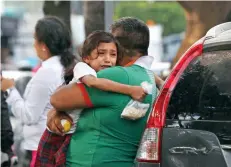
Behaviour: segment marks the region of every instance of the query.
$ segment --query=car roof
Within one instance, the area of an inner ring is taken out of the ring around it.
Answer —
[[[223,45],[231,44],[231,22],[228,22],[221,24],[214,27],[210,29],[207,33],[205,37],[204,46],[206,48],[214,46]]]

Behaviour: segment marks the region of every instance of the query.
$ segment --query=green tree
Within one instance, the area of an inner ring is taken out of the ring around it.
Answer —
[[[114,19],[116,19],[127,16],[130,16],[138,18],[146,22],[149,20],[152,20],[158,24],[160,24],[164,26],[164,30],[163,35],[168,35],[174,33],[179,33],[183,31],[184,31],[186,22],[185,23],[184,11],[180,5],[176,2],[165,2],[167,1],[161,2],[144,2],[140,1],[136,2],[128,2],[124,1],[122,2],[118,2],[116,3]]]

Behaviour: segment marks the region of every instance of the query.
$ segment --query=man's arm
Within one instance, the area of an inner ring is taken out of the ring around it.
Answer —
[[[96,107],[100,107],[105,106],[114,105],[117,103],[116,102],[112,100],[114,96],[124,96],[121,94],[114,94],[94,88],[88,87],[83,84],[78,84],[74,83],[72,84],[63,86],[57,90],[56,91],[51,97],[50,101],[54,108],[59,111],[74,110],[72,109],[84,108],[93,107],[93,105]],[[120,67],[115,67],[103,70],[98,73],[98,78],[106,78],[115,82],[118,82],[124,84],[128,84],[128,76],[124,69]]]
[[[124,84],[123,84],[116,82],[103,78],[96,78],[96,77],[91,75],[87,75],[87,76],[82,77],[81,81],[89,87],[94,87],[101,90],[106,91],[112,92],[119,93],[131,96],[134,100],[136,100],[140,101],[144,98],[146,94],[141,86],[132,86]]]
[[[155,74],[154,73],[154,77],[156,84],[157,88],[160,90],[164,84],[164,82],[160,77]]]
[[[81,84],[71,83],[73,84],[65,85],[56,90],[54,94],[51,97],[50,102],[51,104],[56,110],[61,111],[68,110],[72,110],[78,108],[87,108],[92,106],[92,105],[86,91],[85,90],[84,85],[80,83]]]

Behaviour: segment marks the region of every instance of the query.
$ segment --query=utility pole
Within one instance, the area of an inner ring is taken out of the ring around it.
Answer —
[[[104,10],[104,20],[105,24],[104,25],[105,27],[105,31],[109,32],[110,25],[113,23],[114,7],[114,1],[105,1],[104,4],[105,5]]]

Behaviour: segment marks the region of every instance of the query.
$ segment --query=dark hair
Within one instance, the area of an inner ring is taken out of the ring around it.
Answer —
[[[38,21],[35,27],[35,29],[36,39],[40,42],[41,42],[45,43],[50,52],[52,56],[56,56],[54,55],[60,56],[60,61],[63,66],[65,70],[64,78],[66,83],[70,80],[69,78],[66,82],[67,78],[65,77],[73,77],[71,71],[75,64],[75,57],[72,53],[71,48],[72,50],[72,41],[71,34],[69,29],[62,20],[57,17],[53,16],[46,16]]]
[[[142,54],[142,55],[146,55],[148,54],[149,40],[149,29],[146,24],[142,21],[136,18],[128,17],[124,17],[114,22],[111,26],[111,30],[114,34],[114,32],[118,32],[118,33],[115,38],[119,41],[120,44],[128,55],[130,56],[134,56],[134,52],[138,52]]]
[[[98,47],[100,43],[111,43],[111,42],[115,43],[115,44],[117,48],[117,63],[119,59],[121,59],[122,54],[121,51],[120,46],[118,42],[113,36],[112,34],[104,31],[97,30],[88,35],[86,39],[83,44],[80,55],[82,58],[90,55],[92,51]]]

